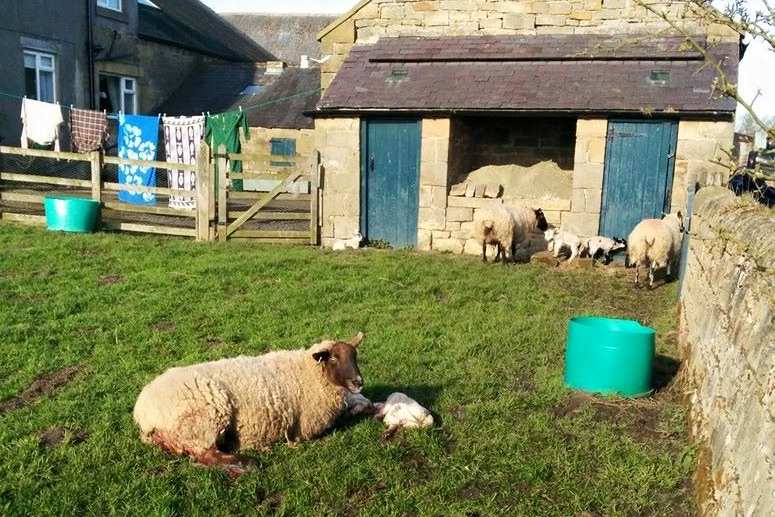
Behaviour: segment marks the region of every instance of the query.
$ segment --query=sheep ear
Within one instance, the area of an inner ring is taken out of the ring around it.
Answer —
[[[318,351],[320,352],[315,352],[311,355],[315,361],[319,363],[322,362],[327,362],[330,357],[330,351]]]
[[[357,348],[362,342],[364,338],[364,334],[360,331],[357,335],[352,338],[349,344],[354,348]]]
[[[324,341],[324,342],[313,345],[310,350],[311,354],[313,358],[316,362],[323,362],[327,361],[330,357],[331,353],[332,341]]]

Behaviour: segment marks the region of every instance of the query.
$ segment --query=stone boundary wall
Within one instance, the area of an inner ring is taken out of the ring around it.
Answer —
[[[729,190],[719,187],[706,187],[697,194],[691,228],[687,273],[684,280],[681,304],[681,342],[686,363],[685,370],[690,403],[690,417],[693,434],[702,446],[697,481],[701,515],[771,515],[775,504],[775,214],[750,200],[735,197]]]

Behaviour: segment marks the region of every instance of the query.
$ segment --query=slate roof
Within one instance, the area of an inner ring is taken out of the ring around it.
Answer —
[[[736,110],[734,101],[712,95],[710,89],[715,76],[712,67],[703,67],[702,53],[682,48],[680,40],[668,38],[638,41],[593,35],[560,35],[556,36],[486,36],[421,38],[413,37],[383,38],[374,44],[354,47],[318,105],[318,112],[361,112],[370,110],[431,112],[436,111],[571,112],[579,113],[654,112],[685,112],[730,115]],[[737,77],[739,46],[729,44],[709,49],[716,55],[725,57],[725,68],[730,77]],[[669,71],[669,80],[663,84],[652,79],[652,71]]]
[[[242,107],[248,113],[248,123],[250,127],[297,129],[312,129],[315,121],[303,113],[313,110],[320,97],[320,70],[316,68],[303,69],[287,67],[280,76],[265,75],[263,66],[229,63],[207,63],[199,66],[167,100],[154,111],[172,116],[195,115],[204,112],[216,113]],[[261,85],[261,91],[255,95],[241,95],[249,85]]]
[[[333,17],[321,15],[310,15],[306,16],[239,13],[228,13],[221,16],[252,39],[258,44],[269,51],[280,60],[292,64],[299,64],[301,55],[307,55],[313,58],[320,58],[321,49],[320,44],[316,37],[318,31],[332,21]]]
[[[251,63],[273,60],[274,56],[198,0],[153,0],[158,8],[138,3],[138,35],[142,38],[184,48],[230,61]]]

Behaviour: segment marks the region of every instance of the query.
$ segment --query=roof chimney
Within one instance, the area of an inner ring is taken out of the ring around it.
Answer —
[[[266,72],[264,72],[268,75],[281,75],[286,65],[284,61],[266,61]]]

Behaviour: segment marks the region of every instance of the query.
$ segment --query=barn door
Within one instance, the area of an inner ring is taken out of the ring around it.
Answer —
[[[658,120],[609,121],[605,161],[605,166],[600,227],[601,235],[626,238],[634,227],[643,219],[661,217],[662,213],[669,210],[677,139],[677,125],[676,121]]]
[[[419,120],[393,119],[365,119],[362,126],[361,181],[361,231],[366,239],[386,241],[395,247],[412,247],[416,246],[419,197],[420,126]]]

